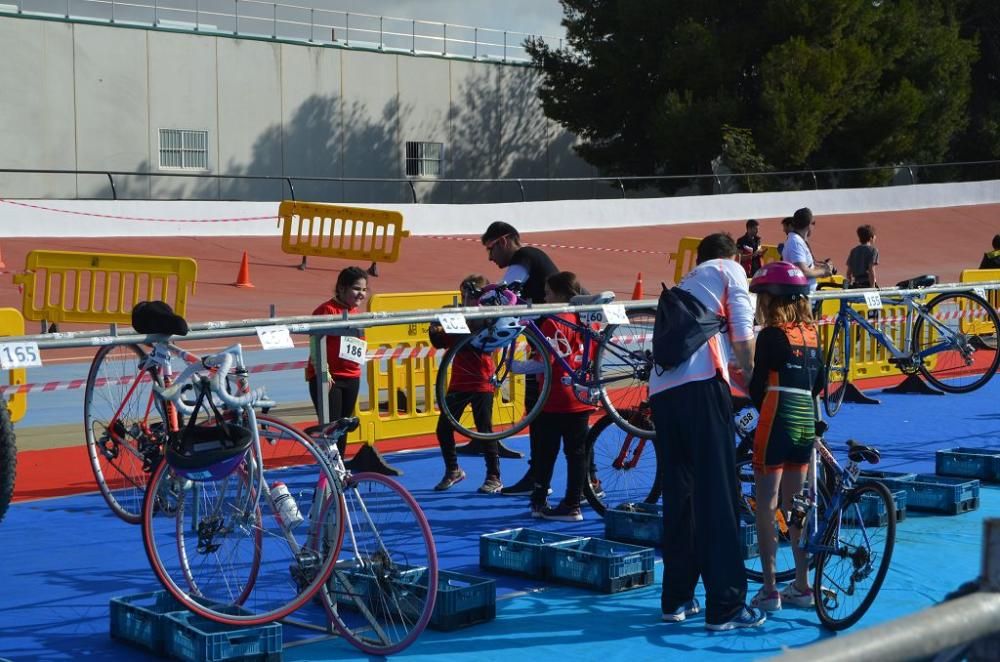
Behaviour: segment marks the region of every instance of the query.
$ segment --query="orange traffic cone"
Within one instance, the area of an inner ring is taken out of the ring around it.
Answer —
[[[637,275],[637,279],[633,291],[632,296],[632,300],[639,300],[643,298],[643,291],[642,274],[640,271]]]
[[[256,287],[250,282],[249,275],[248,253],[245,250],[243,253],[237,280],[233,285],[237,287],[251,288]]]

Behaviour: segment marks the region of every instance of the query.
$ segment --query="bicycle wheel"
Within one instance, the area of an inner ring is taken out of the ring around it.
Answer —
[[[264,468],[262,486],[258,472],[261,460],[252,448],[235,471],[217,480],[193,481],[178,477],[165,461],[154,472],[143,510],[143,539],[146,553],[158,579],[169,592],[190,610],[213,621],[235,625],[259,625],[283,618],[309,601],[329,577],[343,538],[343,502],[334,474],[318,448],[294,429],[270,419],[258,423]],[[298,516],[286,504],[279,508],[271,492],[279,481],[287,487]]]
[[[834,326],[824,368],[824,377],[823,398],[825,410],[830,417],[835,416],[841,408],[847,389],[849,370],[848,344],[850,336],[846,322],[839,318]]]
[[[95,479],[103,497],[113,512],[124,521],[135,524],[140,523],[145,490],[150,474],[160,458],[164,421],[162,400],[153,393],[153,383],[162,384],[158,369],[150,368],[140,374],[139,367],[147,354],[137,345],[108,346],[99,348],[90,368],[84,392],[84,413],[87,449]]]
[[[658,478],[659,472],[658,459],[653,441],[636,436],[618,426],[610,415],[604,415],[591,427],[586,441],[590,463],[590,480],[585,481],[583,494],[595,512],[603,516],[609,507],[638,502],[653,504],[659,501],[661,488]]]
[[[413,497],[392,478],[372,473],[360,473],[348,478],[344,494],[347,506],[346,540],[330,581],[323,590],[330,617],[337,630],[354,646],[369,655],[388,655],[401,651],[411,644],[425,628],[433,612],[438,584],[437,554],[429,524]]]
[[[917,317],[913,330],[913,353],[924,358],[919,371],[931,385],[945,392],[964,393],[978,389],[990,380],[1000,363],[1000,354],[997,350],[999,321],[995,311],[986,300],[972,293],[947,293],[934,298],[925,306],[925,312],[939,322],[941,327],[931,323],[922,316]]]
[[[655,438],[649,402],[649,378],[653,369],[652,356],[652,337],[655,315],[652,311],[629,311],[627,324],[609,325],[606,329],[597,349],[593,367],[594,377],[600,388],[600,397],[605,409],[622,428],[641,438],[650,439]]]
[[[450,380],[463,384],[479,384],[484,380],[481,364],[478,358],[483,354],[472,345],[476,338],[475,334],[465,337],[447,351],[438,368],[436,394],[439,408],[459,434],[476,439],[497,440],[509,437],[521,431],[540,413],[551,388],[551,375],[550,352],[540,339],[530,332],[524,332],[508,345],[492,353],[493,368],[486,379],[493,388],[494,398],[492,417],[492,431],[479,431],[475,427],[471,411],[453,411],[445,404]],[[540,393],[530,409],[517,405],[516,399],[525,395],[526,378],[511,371],[513,361],[527,361],[531,357],[541,363],[544,372],[538,377]]]
[[[833,520],[823,542],[826,551],[816,553],[816,570],[814,582],[814,596],[818,617],[823,625],[833,630],[842,630],[856,623],[872,604],[883,582],[889,567],[894,546],[896,521],[893,500],[890,492],[882,483],[863,483],[845,494],[839,513]],[[884,514],[884,521],[866,523],[862,515],[861,501],[872,504],[877,508],[875,512]]]
[[[775,525],[777,532],[777,545],[775,559],[775,582],[791,581],[795,576],[795,565],[788,521],[780,506],[776,512]],[[739,506],[741,519],[748,524],[756,524],[756,495],[754,475],[750,458],[737,462],[737,472],[740,484]],[[744,560],[747,578],[760,584],[763,579],[761,556],[757,555]],[[822,478],[817,481],[819,512],[821,518],[829,499],[829,492]],[[815,566],[815,556],[810,556],[809,561],[809,569]]]
[[[15,482],[17,457],[15,434],[7,404],[6,398],[0,396],[0,520],[2,520],[7,510],[13,495]]]

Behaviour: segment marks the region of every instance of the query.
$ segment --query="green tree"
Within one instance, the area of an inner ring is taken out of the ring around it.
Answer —
[[[1000,158],[1000,3],[996,0],[961,0],[959,10],[962,21],[962,33],[965,37],[978,39],[980,57],[972,68],[972,93],[969,106],[969,123],[967,131],[958,139],[954,156],[960,160],[988,160]]]
[[[733,168],[723,144],[738,135],[742,145],[756,145],[746,156],[762,168],[830,168],[944,159],[955,136],[966,128],[971,66],[978,56],[974,37],[964,32],[954,0],[824,0],[820,3],[790,0],[562,0],[568,47],[557,50],[539,39],[526,43],[534,62],[545,71],[539,92],[546,114],[580,136],[579,154],[608,175],[642,175],[706,173],[719,155]]]

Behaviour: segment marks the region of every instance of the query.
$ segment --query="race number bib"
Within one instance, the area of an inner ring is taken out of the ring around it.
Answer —
[[[619,304],[610,304],[602,306],[605,319],[608,324],[627,324],[629,321],[623,305]]]
[[[363,364],[366,360],[367,344],[365,340],[350,336],[342,336],[340,344],[339,358],[351,362],[359,364]]]
[[[596,324],[603,327],[605,323],[605,314],[603,310],[599,310],[595,311],[579,312],[579,317],[583,325],[587,325]]]
[[[279,325],[278,326],[260,327],[256,327],[256,332],[261,345],[262,349],[267,350],[294,348],[294,344],[290,335],[288,326]]]
[[[880,295],[878,292],[866,292],[864,295],[865,303],[869,310],[882,310],[882,303]]]
[[[446,334],[469,334],[470,330],[467,324],[466,318],[461,314],[456,313],[454,314],[442,314],[438,316],[438,320]]]
[[[39,350],[36,342],[32,341],[26,342],[13,342],[0,344],[0,367],[5,370],[29,367],[41,367],[42,363]]]

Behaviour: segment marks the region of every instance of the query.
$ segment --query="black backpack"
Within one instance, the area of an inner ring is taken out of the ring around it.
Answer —
[[[662,369],[666,370],[675,368],[683,363],[709,339],[725,329],[727,324],[726,318],[711,311],[698,299],[690,293],[678,287],[669,288],[663,283],[656,312],[652,343],[653,357],[654,363]]]

